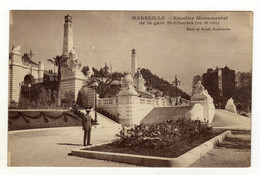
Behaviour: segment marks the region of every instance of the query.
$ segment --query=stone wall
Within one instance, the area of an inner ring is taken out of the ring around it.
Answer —
[[[150,112],[155,108],[153,107],[169,107],[174,105],[176,101],[173,101],[171,105],[168,100],[164,98],[147,98],[139,97],[135,95],[123,95],[125,96],[120,96],[112,98],[99,98],[98,101],[98,107],[103,109],[110,113],[115,115],[119,114],[119,123],[130,126],[136,125],[140,124],[141,120]],[[190,101],[183,99],[183,105],[191,104],[190,103]]]
[[[113,98],[99,98],[97,104],[98,107],[101,108],[114,115],[117,115],[118,113],[118,109],[117,98],[115,97]]]
[[[136,103],[132,106],[134,106],[133,109],[134,113],[133,111],[134,116],[133,114],[132,119],[133,124],[139,125],[141,121],[148,113],[152,111],[155,106],[156,106],[155,99],[143,98],[138,98],[137,96]]]

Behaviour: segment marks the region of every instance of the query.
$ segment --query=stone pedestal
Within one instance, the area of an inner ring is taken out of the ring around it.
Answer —
[[[191,118],[196,120],[207,121],[210,123],[211,123],[214,117],[215,113],[215,108],[213,103],[213,99],[211,97],[201,84],[199,81],[198,84],[195,85],[195,91],[193,95],[191,97],[191,105],[192,107],[190,111],[189,111]],[[203,111],[203,115],[202,113],[201,111]]]
[[[119,122],[122,124],[129,126],[133,126],[137,122],[133,121],[133,116],[137,115],[136,114],[135,104],[137,103],[137,98],[139,95],[136,91],[133,85],[133,79],[131,75],[129,74],[122,79],[122,84],[123,82],[122,88],[118,94],[117,93],[118,100],[118,104]]]
[[[61,82],[60,89],[61,97],[64,98],[65,93],[70,91],[74,93],[75,97],[75,102],[78,95],[79,90],[81,89],[85,81],[85,77],[84,76],[81,72],[77,71],[73,72],[67,68],[65,67],[66,68],[62,68],[61,78]]]

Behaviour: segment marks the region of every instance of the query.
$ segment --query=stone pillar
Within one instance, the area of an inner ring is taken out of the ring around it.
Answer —
[[[19,46],[15,47],[13,47],[9,57],[10,57],[9,60],[9,103],[12,101],[18,102],[20,97],[20,93],[21,85],[22,82],[24,77],[25,71],[22,64],[22,56],[23,56],[20,52],[21,47]]]
[[[64,32],[63,49],[63,55],[68,55],[73,48],[73,35],[72,16],[68,15],[66,15],[65,18],[64,28]]]
[[[210,123],[212,123],[215,113],[215,108],[213,103],[213,99],[211,97],[201,84],[200,80],[195,86],[195,91],[190,100],[192,109],[187,113],[189,113],[193,116],[190,117],[193,119],[197,119],[197,118],[202,121],[207,121]],[[200,113],[196,114],[196,111],[201,111],[202,108],[203,110],[203,114]],[[198,117],[196,116],[197,114],[198,116]],[[195,105],[198,104],[200,105]]]
[[[38,78],[43,78],[44,76],[44,64],[40,61],[39,60],[38,69]]]
[[[131,69],[131,73],[133,77],[137,71],[137,60],[136,51],[134,48],[132,51],[132,56]]]
[[[72,17],[68,14],[66,17],[65,15],[64,32],[64,33],[63,54],[63,56],[62,54],[63,59],[67,59],[66,63],[64,63],[64,65],[61,70],[61,84],[60,88],[61,96],[63,99],[65,93],[70,91],[74,93],[75,98],[75,102],[76,101],[78,94],[79,91],[82,87],[85,81],[85,77],[81,71],[81,65],[77,57],[78,57],[75,49],[73,46],[73,38],[72,21]]]
[[[136,115],[136,106],[134,105],[136,102],[136,97],[140,96],[139,95],[136,91],[133,85],[133,79],[131,75],[129,74],[125,76],[122,81],[123,85],[121,90],[120,91],[117,95],[118,99],[118,108],[119,118],[119,122],[124,125],[131,126],[131,127],[135,124],[133,120],[133,116]]]

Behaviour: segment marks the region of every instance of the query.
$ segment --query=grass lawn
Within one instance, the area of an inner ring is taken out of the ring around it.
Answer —
[[[219,135],[225,131],[226,130],[214,129],[210,134],[198,136],[191,139],[193,140],[186,141],[188,140],[181,141],[173,145],[166,147],[158,149],[152,149],[140,146],[132,147],[123,147],[119,145],[115,145],[112,143],[94,147],[82,149],[85,150],[91,150],[96,151],[107,152],[122,153],[139,155],[154,156],[160,157],[175,158],[198,146],[207,141],[218,135]]]

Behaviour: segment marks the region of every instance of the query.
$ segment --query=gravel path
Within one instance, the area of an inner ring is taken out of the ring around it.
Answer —
[[[250,165],[251,153],[251,132],[247,131],[232,131],[232,136],[229,138],[225,139],[225,141],[217,146],[206,154],[200,159],[198,161],[191,165],[191,167],[249,167]]]

